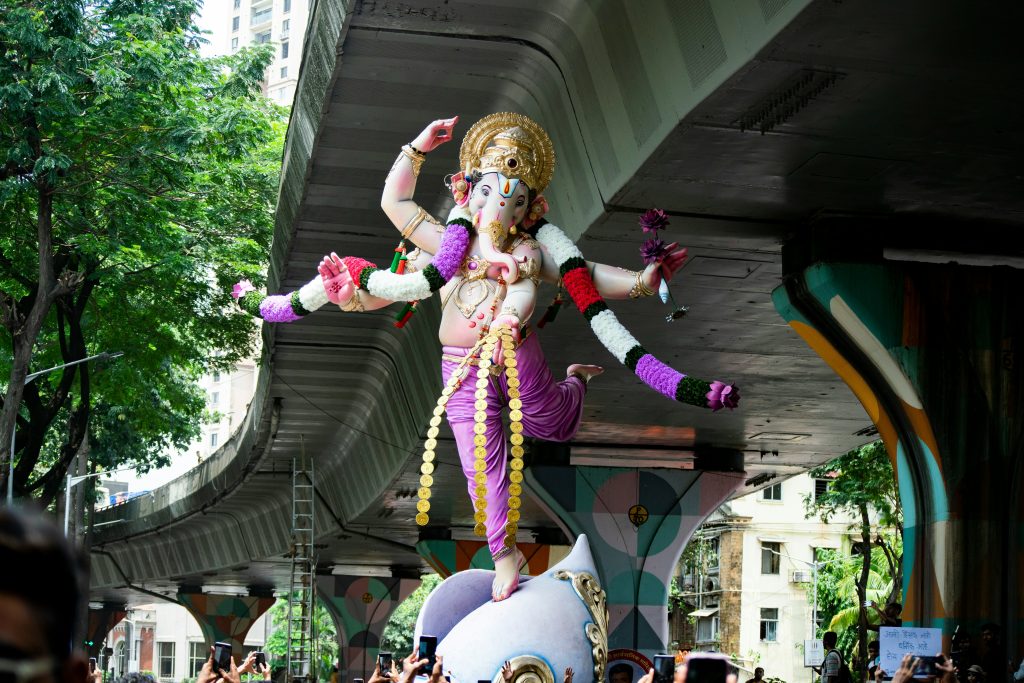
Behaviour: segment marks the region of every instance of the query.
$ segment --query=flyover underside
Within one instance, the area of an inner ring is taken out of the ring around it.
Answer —
[[[321,0],[313,12],[286,156],[271,275],[274,290],[293,290],[314,276],[316,262],[329,250],[388,261],[397,236],[379,209],[380,186],[400,147],[432,119],[459,113],[457,134],[486,112],[514,109],[543,123],[554,140],[560,163],[549,193],[551,220],[576,237],[588,259],[637,267],[636,213],[656,205],[675,215],[668,236],[689,246],[691,257],[673,290],[692,311],[683,321],[665,323],[666,308],[653,301],[612,305],[644,346],[685,372],[735,381],[745,390],[743,408],[734,414],[711,414],[661,399],[611,360],[575,313],[565,312],[540,337],[553,368],[584,360],[610,368],[589,390],[583,427],[573,449],[628,461],[638,446],[685,458],[703,446],[744,450],[748,475],[786,476],[804,470],[870,438],[870,423],[854,397],[773,310],[770,294],[782,277],[780,246],[800,223],[828,211],[941,212],[976,218],[1020,214],[1022,201],[1005,178],[1012,162],[973,97],[1005,79],[996,54],[967,47],[953,56],[927,33],[941,22],[973,26],[993,19],[949,3],[865,3],[743,2],[538,2],[511,10],[498,3],[391,3],[364,1],[349,7]],[[392,310],[353,316],[326,310],[267,334],[266,378],[254,402],[264,416],[238,437],[250,439],[230,477],[196,477],[187,509],[171,514],[167,492],[100,515],[99,522],[126,519],[97,533],[93,592],[113,594],[127,583],[167,592],[183,582],[283,587],[286,577],[288,481],[292,458],[303,449],[317,459],[321,566],[354,563],[416,569],[415,489],[418,477],[415,454],[438,384],[437,303],[429,302],[404,331],[391,327]],[[453,446],[443,442],[431,517],[456,535],[468,534],[473,522]],[[419,181],[418,202],[438,216],[447,214],[442,178],[457,168],[455,144],[432,153]],[[538,507],[527,503],[520,526],[526,539],[555,528]],[[940,141],[919,126],[922,113],[932,112],[948,134]],[[1020,93],[1006,93],[1006,101],[1019,104]]]

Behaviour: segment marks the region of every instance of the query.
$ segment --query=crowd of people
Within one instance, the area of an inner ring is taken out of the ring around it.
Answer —
[[[3,579],[0,583],[0,683],[102,683],[102,672],[92,668],[75,644],[76,624],[80,623],[85,592],[83,561],[48,517],[6,507],[0,510],[0,563]],[[933,678],[939,683],[1006,683],[1024,680],[1024,660],[1014,669],[1005,653],[1000,626],[988,623],[981,629],[979,641],[973,645],[968,634],[958,629],[952,640],[950,653],[935,656]],[[444,672],[444,658],[438,654],[431,670],[427,671],[428,661],[412,653],[383,673],[378,667],[367,683],[412,683],[418,677],[432,683],[451,682],[450,672]],[[216,665],[213,648],[195,683],[240,683],[246,673],[271,681],[271,670],[252,653],[238,666],[232,657],[228,666]],[[837,633],[828,631],[822,639],[826,654],[820,670],[821,683],[846,683],[850,680],[847,666],[837,647]],[[896,683],[910,682],[923,662],[908,655],[895,672],[886,672],[879,664],[879,641],[869,643],[870,677],[879,682],[890,678]],[[687,683],[688,670],[702,654],[679,650],[672,683]],[[151,676],[128,673],[115,683],[154,683]],[[516,673],[507,661],[501,676],[509,683],[515,680]],[[758,667],[747,683],[761,683],[764,679],[764,668]],[[637,683],[657,683],[653,668]],[[574,671],[570,668],[563,672],[562,683],[573,683]],[[737,683],[736,673],[726,675],[721,683]]]

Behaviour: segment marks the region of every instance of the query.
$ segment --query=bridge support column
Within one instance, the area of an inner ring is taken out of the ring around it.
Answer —
[[[649,658],[666,649],[668,634],[667,605],[670,581],[682,551],[694,530],[744,482],[743,472],[715,472],[677,469],[588,466],[532,466],[526,472],[527,485],[571,539],[586,533],[606,592],[609,612],[609,659],[615,658],[615,650],[634,650]],[[741,454],[732,453],[725,457],[733,468],[742,468]]]
[[[114,603],[104,602],[99,609],[89,608],[85,645],[89,657],[98,659],[106,636],[116,625],[126,617],[127,609],[125,603]]]
[[[486,542],[471,540],[431,540],[419,541],[416,547],[426,562],[444,579],[458,572],[470,569],[494,570],[494,561]],[[567,556],[571,549],[569,545],[538,543],[521,543],[517,545],[528,561],[523,573],[535,576],[543,573]]]
[[[339,680],[348,681],[354,678],[369,680],[374,670],[385,626],[394,611],[420,584],[420,578],[385,578],[338,575],[317,576],[318,595],[334,620],[338,630],[340,659]],[[394,653],[397,660],[409,653]]]
[[[185,607],[196,620],[209,644],[216,642],[230,642],[235,656],[236,663],[240,665],[241,661],[238,656],[243,650],[244,640],[253,623],[275,603],[275,597],[237,596],[205,593],[183,590],[178,593],[177,598],[180,604]]]
[[[1007,268],[876,261],[871,263],[817,263],[793,272],[773,295],[777,309],[795,330],[849,385],[878,429],[895,467],[904,511],[904,625],[943,627],[948,638],[957,624],[977,638],[983,623],[1000,623],[1018,661],[1024,646],[1024,494],[1024,317],[1021,306],[1024,272]]]

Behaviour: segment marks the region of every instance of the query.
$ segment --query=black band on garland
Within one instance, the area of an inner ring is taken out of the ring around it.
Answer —
[[[646,348],[638,344],[629,350],[626,355],[624,363],[631,371],[635,372],[637,364],[642,357],[647,354]]]
[[[424,268],[423,267],[422,273],[429,285],[431,292],[435,292],[441,289],[446,283],[446,281],[433,263],[431,263]]]
[[[607,304],[602,300],[593,303],[586,308],[583,313],[585,319],[589,322],[598,314],[608,309]]]
[[[299,290],[295,290],[290,296],[290,303],[294,313],[299,316],[305,316],[310,314],[310,312],[302,306],[299,296]]]
[[[569,257],[560,267],[560,274],[563,278],[566,273],[576,268],[586,268],[586,261],[581,257]]]
[[[700,407],[707,407],[708,403],[707,394],[710,389],[710,382],[694,378],[685,375],[679,382],[676,388],[675,400]]]

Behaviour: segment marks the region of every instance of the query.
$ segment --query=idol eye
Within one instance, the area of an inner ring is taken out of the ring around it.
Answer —
[[[482,195],[486,197],[490,194],[491,190],[489,186],[483,185],[480,190]]]
[[[516,205],[517,207],[519,206],[523,206],[525,203],[525,198],[521,196],[517,199]]]

